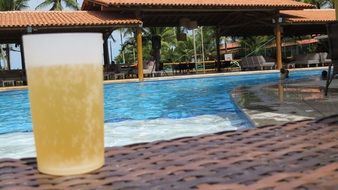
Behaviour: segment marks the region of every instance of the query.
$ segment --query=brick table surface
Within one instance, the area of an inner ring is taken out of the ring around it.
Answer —
[[[37,171],[35,158],[13,159],[0,159],[0,189],[130,189],[236,189],[338,189],[338,115],[315,121],[301,121],[278,126],[269,126],[257,128],[192,137],[181,138],[168,141],[159,141],[151,143],[137,144],[128,146],[107,148],[105,153],[106,161],[104,167],[91,173],[82,175],[63,177],[58,177],[41,174]]]

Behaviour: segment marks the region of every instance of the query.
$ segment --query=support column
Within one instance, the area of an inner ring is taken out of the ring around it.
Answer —
[[[217,59],[217,71],[220,72],[221,70],[221,62],[220,47],[220,35],[219,26],[217,26],[215,30],[215,39],[216,43]]]
[[[106,33],[104,33],[103,36],[104,44],[103,42],[104,57],[104,65],[108,65],[109,63],[109,52],[108,43],[108,39],[110,34]]]
[[[20,46],[21,60],[22,70],[25,71],[26,69],[25,63],[24,52],[23,44],[21,41]]]
[[[197,64],[197,55],[196,46],[196,42],[195,29],[192,30],[193,38],[193,44],[194,56],[195,70],[197,74],[197,68],[198,70],[197,66],[198,62]]]
[[[202,56],[203,70],[204,75],[205,73],[205,58],[204,45],[204,41],[203,30],[203,26],[200,27],[201,39],[202,52]]]
[[[140,82],[144,81],[143,70],[143,62],[142,45],[142,31],[141,27],[137,27],[137,40],[136,38],[137,44],[137,61],[138,65],[137,63],[138,71],[138,77]]]
[[[7,69],[10,70],[11,70],[11,66],[10,55],[10,44],[6,44],[6,48],[7,62]]]
[[[338,0],[335,0],[334,3],[335,10],[336,14],[336,20],[338,20]]]
[[[280,70],[282,67],[282,51],[281,34],[281,27],[279,21],[279,13],[278,15],[275,19],[275,29],[276,45],[276,69]]]

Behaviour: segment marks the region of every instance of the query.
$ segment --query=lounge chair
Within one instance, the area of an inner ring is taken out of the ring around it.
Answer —
[[[113,79],[115,80],[119,78],[125,79],[125,77],[126,73],[122,71],[121,70],[121,66],[118,64],[111,64],[106,67],[105,68],[104,75],[104,79],[107,80]]]
[[[153,76],[152,73],[154,69],[155,71],[155,63],[154,61],[150,61],[146,63],[143,65],[143,73],[144,75],[148,75]]]
[[[0,85],[4,87],[9,85],[13,86],[19,84],[23,84],[27,81],[26,80],[25,72],[21,70],[2,70],[4,71],[0,71]]]
[[[267,62],[265,58],[262,56],[255,56],[257,57],[259,66],[262,71],[263,69],[267,68],[272,70],[274,68],[275,64],[275,62]]]
[[[320,63],[324,66],[326,64],[328,64],[332,62],[332,60],[330,59],[328,59],[328,53],[326,52],[322,52],[318,54],[320,54]]]
[[[153,77],[156,75],[158,75],[162,76],[163,72],[164,71],[156,71],[155,68],[156,66],[154,61],[149,61],[143,64],[143,72],[144,76],[148,76]],[[137,77],[138,73],[138,69],[137,67],[138,66],[134,67],[130,69],[129,68],[128,75],[132,75],[132,76],[136,75]]]
[[[247,69],[249,70],[254,69],[258,69],[262,70],[267,68],[272,69],[274,68],[275,64],[275,62],[267,62],[263,56],[250,56],[241,59],[241,64],[240,62],[241,69]]]
[[[319,53],[308,53],[310,54],[299,55],[295,56],[295,60],[289,63],[289,65],[293,65],[295,67],[297,65],[307,65],[305,66],[310,67],[310,65],[314,65],[318,67],[318,63],[319,65],[321,62],[320,56],[321,57]]]
[[[154,70],[156,69],[155,61],[150,61],[145,64],[144,65],[143,74],[146,75],[153,77],[157,75],[162,76],[163,72],[164,71],[158,71]]]
[[[246,70],[251,70],[255,68],[256,67],[253,59],[253,56],[248,56],[250,57],[245,57],[241,59],[241,64],[240,62],[241,69]]]

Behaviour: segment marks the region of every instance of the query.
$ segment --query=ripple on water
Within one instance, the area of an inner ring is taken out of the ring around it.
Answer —
[[[120,146],[144,142],[149,142],[159,140],[165,140],[182,137],[213,133],[223,131],[229,131],[237,129],[229,118],[212,115],[204,115],[200,116],[180,119],[165,119],[143,120],[132,120],[105,124],[105,146]],[[35,152],[34,141],[32,132],[25,133],[12,133],[0,135],[0,158],[11,158],[34,157],[36,156]],[[241,126],[238,123],[237,126]]]

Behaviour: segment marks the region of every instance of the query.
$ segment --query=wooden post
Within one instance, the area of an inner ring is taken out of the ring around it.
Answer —
[[[338,20],[338,0],[335,0],[334,4],[336,15],[336,20]]]
[[[103,36],[104,44],[103,42],[104,57],[104,65],[108,65],[109,63],[109,56],[108,43],[108,39],[110,34],[106,33],[104,33]]]
[[[142,46],[142,31],[141,27],[137,27],[137,40],[136,38],[137,44],[137,61],[138,73],[138,77],[140,82],[144,81],[143,70],[143,63]]]
[[[217,26],[215,30],[215,39],[216,43],[217,59],[217,71],[220,72],[221,70],[221,62],[220,47],[220,37],[219,26]]]
[[[278,15],[275,19],[275,29],[276,45],[276,67],[277,65],[276,69],[280,70],[282,67],[282,51],[281,34],[281,27],[279,21],[279,13]]]
[[[7,69],[10,70],[11,70],[11,66],[10,53],[10,44],[6,44],[6,48],[7,62]]]
[[[26,69],[25,64],[24,51],[23,44],[21,41],[20,46],[21,60],[22,70],[25,71]]]

